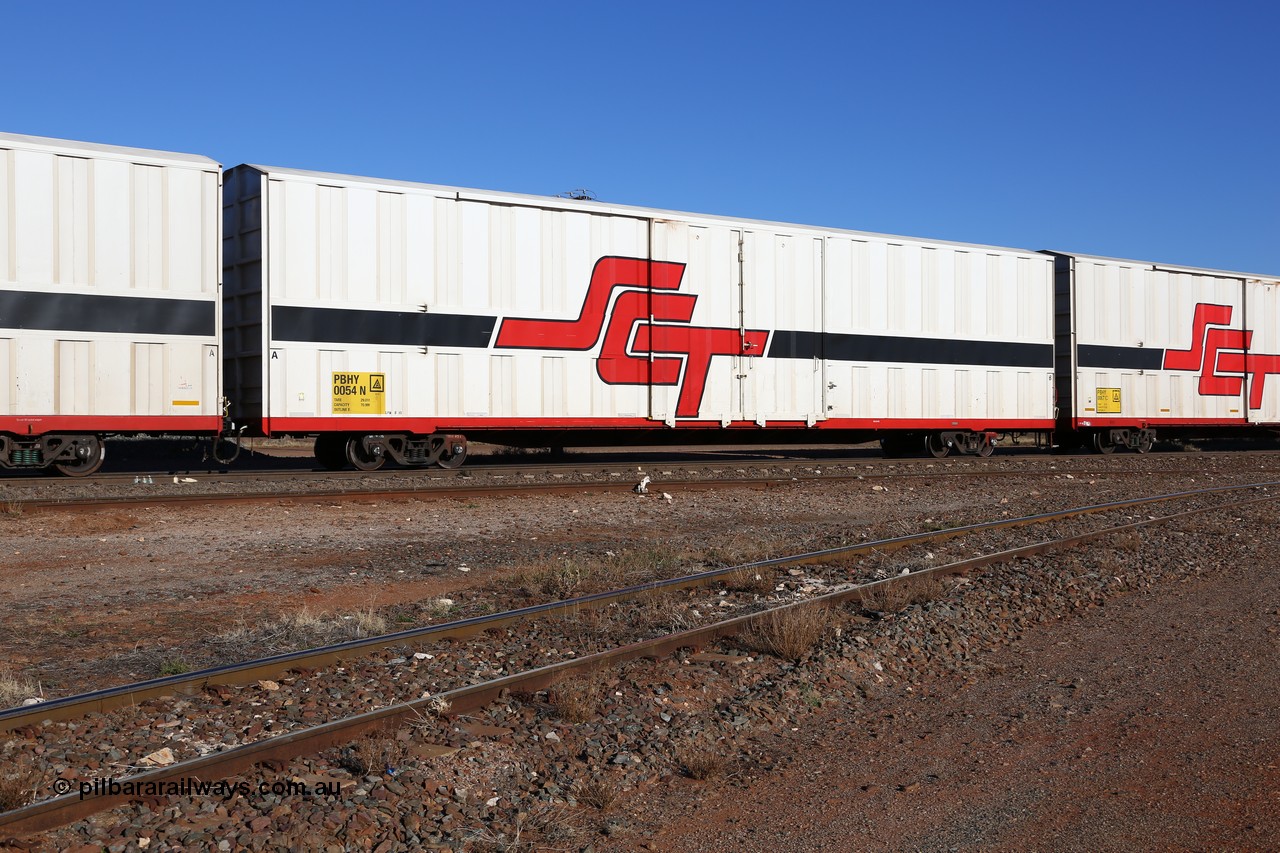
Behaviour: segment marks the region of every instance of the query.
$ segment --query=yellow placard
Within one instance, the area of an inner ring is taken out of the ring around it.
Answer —
[[[1100,387],[1096,389],[1096,409],[1099,414],[1107,413],[1112,414],[1121,414],[1121,388],[1102,388]]]
[[[385,374],[379,373],[332,372],[332,414],[372,414],[381,415],[386,413],[385,400]]]

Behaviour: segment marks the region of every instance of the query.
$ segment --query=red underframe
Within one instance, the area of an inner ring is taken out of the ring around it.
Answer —
[[[218,433],[222,426],[222,419],[217,416],[200,415],[160,416],[25,415],[0,417],[0,432],[35,436],[52,433],[89,433],[100,434],[123,433],[168,433],[173,434]]]
[[[1251,421],[1242,416],[1235,419],[1226,420],[1219,418],[1167,418],[1079,417],[1072,419],[1072,426],[1080,428],[1106,427],[1211,426],[1236,427],[1263,425],[1268,422]]]
[[[336,432],[361,432],[374,433],[397,432],[420,434],[493,430],[610,429],[647,429],[657,431],[669,429],[663,421],[641,418],[470,418],[432,420],[407,418],[327,417],[275,418],[263,420],[265,434]],[[990,421],[943,419],[834,418],[809,426],[801,420],[770,420],[764,429],[857,430],[948,430],[952,429],[1008,431],[1017,430],[1050,430],[1055,425],[1053,419],[1018,419]],[[756,430],[762,429],[752,420],[734,420],[725,428],[719,420],[677,420],[675,429],[705,429]]]

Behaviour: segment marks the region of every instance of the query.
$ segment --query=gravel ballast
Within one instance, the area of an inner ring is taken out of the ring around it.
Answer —
[[[255,793],[230,798],[178,797],[120,810],[27,843],[35,849],[100,843],[112,848],[181,849],[226,841],[226,849],[319,844],[321,848],[624,849],[1115,849],[1224,846],[1265,849],[1277,841],[1276,699],[1280,599],[1269,542],[1271,503],[1145,529],[1110,543],[1024,561],[972,577],[898,613],[837,613],[816,653],[797,663],[762,654],[748,642],[728,643],[705,664],[681,657],[635,663],[586,685],[592,710],[582,722],[566,720],[565,692],[508,697],[476,719],[434,718],[355,752],[378,753],[375,763],[337,753],[248,776]],[[1199,470],[1124,486],[1100,473],[1092,483],[1050,476],[1017,483],[929,485],[806,484],[776,493],[722,491],[676,502],[629,496],[498,501],[465,509],[470,524],[444,549],[412,534],[387,542],[398,507],[361,507],[359,525],[350,512],[320,513],[235,549],[293,549],[299,567],[277,562],[278,584],[257,566],[248,593],[211,594],[200,586],[238,563],[233,553],[210,562],[221,571],[187,572],[175,554],[219,555],[207,515],[167,510],[126,529],[159,540],[152,557],[126,563],[158,584],[134,597],[109,587],[64,596],[141,617],[92,627],[117,644],[127,625],[148,640],[171,629],[147,633],[145,613],[166,602],[228,617],[266,604],[256,585],[284,590],[292,574],[317,602],[388,583],[384,565],[422,565],[408,543],[429,551],[437,571],[389,584],[458,597],[517,562],[641,544],[659,520],[677,545],[706,544],[732,522],[737,536],[829,546],[842,537],[884,535],[1208,484]],[[257,785],[291,779],[333,781],[338,793],[322,799],[258,793]],[[324,546],[325,515],[356,531],[337,555]],[[69,526],[39,543],[58,552],[93,547]],[[1212,471],[1213,484],[1261,480],[1243,464]],[[49,604],[11,589],[7,594],[33,615]],[[459,749],[446,756],[423,754],[427,742]],[[11,529],[52,519],[6,519]],[[272,518],[258,516],[251,526],[270,529]],[[423,512],[440,531],[449,521]]]

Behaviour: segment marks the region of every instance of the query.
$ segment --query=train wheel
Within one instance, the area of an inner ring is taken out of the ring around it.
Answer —
[[[929,454],[936,458],[943,458],[949,455],[951,449],[950,445],[946,443],[941,434],[935,433],[925,435],[925,447]]]
[[[1109,434],[1104,431],[1093,433],[1091,440],[1091,445],[1094,451],[1101,454],[1110,454],[1114,452],[1115,448],[1115,444],[1111,442]]]
[[[385,463],[385,456],[381,451],[381,447],[377,448],[378,452],[371,453],[365,450],[362,436],[353,436],[346,442],[345,453],[347,461],[358,470],[365,471],[373,471],[379,469]]]
[[[317,462],[320,466],[328,470],[340,470],[347,467],[346,448],[346,441],[343,436],[326,432],[316,437],[314,448],[314,455]]]
[[[1140,454],[1145,454],[1150,452],[1155,441],[1149,436],[1151,435],[1141,436],[1135,450]]]
[[[74,439],[72,443],[76,457],[76,461],[54,463],[52,467],[60,474],[72,477],[86,477],[98,471],[102,466],[105,459],[105,445],[102,440],[94,436],[81,436]]]
[[[455,469],[461,466],[467,457],[467,450],[466,446],[461,446],[457,452],[451,452],[447,455],[443,452],[436,463],[439,467],[446,469]]]
[[[978,455],[982,457],[990,457],[993,453],[995,449],[995,445],[992,441],[984,439],[980,445],[978,451]]]

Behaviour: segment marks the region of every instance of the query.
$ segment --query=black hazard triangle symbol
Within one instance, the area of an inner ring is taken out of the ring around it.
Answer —
[[[380,374],[372,374],[370,378],[370,393],[384,393],[384,376]]]

